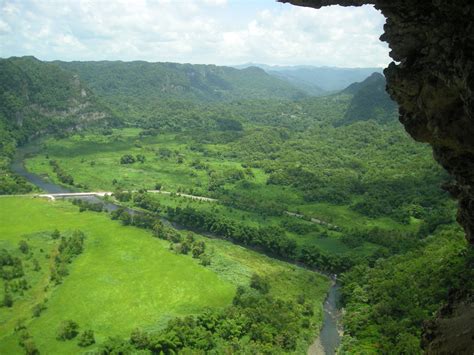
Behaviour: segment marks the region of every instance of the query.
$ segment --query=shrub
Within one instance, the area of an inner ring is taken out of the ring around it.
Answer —
[[[51,235],[52,239],[59,239],[61,235],[60,234],[59,230],[57,229],[55,229],[52,233]]]
[[[37,259],[33,259],[32,262],[34,272],[35,270],[36,272],[41,270],[41,267]]]
[[[3,306],[6,307],[12,307],[13,305],[13,299],[10,293],[5,293],[4,295],[3,302]]]
[[[199,256],[200,262],[202,266],[207,266],[211,265],[211,260],[210,256],[206,254],[203,254]]]
[[[32,338],[28,338],[23,342],[23,346],[26,354],[29,355],[39,355],[40,353],[37,347]]]
[[[28,243],[24,240],[21,240],[19,243],[19,250],[24,254],[28,254],[29,252],[29,247]]]
[[[59,340],[63,341],[72,339],[78,335],[78,333],[79,325],[75,322],[71,320],[66,320],[61,322],[59,327],[57,333],[56,339]]]
[[[135,163],[135,157],[129,154],[124,154],[120,159],[120,164],[131,164]]]
[[[194,243],[192,249],[192,254],[193,258],[197,258],[205,252],[205,243],[202,241],[198,241]]]
[[[269,282],[257,274],[253,274],[251,278],[250,286],[264,294],[268,293],[270,289],[270,287]]]
[[[19,338],[19,345],[23,347],[27,355],[37,355],[40,353],[39,352],[31,336],[28,331],[24,328],[20,331]]]
[[[85,330],[79,335],[78,340],[78,345],[82,347],[86,347],[95,343],[95,339],[93,330]]]
[[[42,303],[36,304],[33,308],[32,312],[34,317],[39,317],[41,315],[42,311],[46,309],[46,306],[43,301]]]

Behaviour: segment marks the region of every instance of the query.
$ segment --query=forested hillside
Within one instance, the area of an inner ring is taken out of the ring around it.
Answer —
[[[470,256],[464,236],[459,227],[445,227],[439,229],[433,236],[424,240],[422,245],[410,252],[379,261],[372,267],[358,266],[343,276],[343,302],[345,306],[344,327],[345,333],[341,353],[381,354],[421,354],[421,335],[424,324],[446,303],[453,289],[474,290],[474,272],[472,268],[472,251]]]
[[[374,73],[362,82],[352,84],[341,92],[354,95],[345,114],[341,121],[336,122],[337,125],[346,125],[354,122],[372,119],[381,123],[385,123],[396,120],[398,116],[398,108],[395,102],[389,96],[385,89],[386,83],[385,78],[382,74]]]
[[[55,65],[42,62],[33,57],[24,57],[20,58],[0,59],[0,168],[3,173],[0,178],[0,193],[27,191],[28,187],[22,180],[8,173],[8,167],[16,145],[24,143],[29,139],[51,133],[58,133],[63,134],[72,129],[82,129],[93,126],[110,126],[115,125],[117,121],[106,106],[100,104],[93,93],[82,83],[78,76],[64,70]]]
[[[303,91],[296,88],[287,82],[271,76],[261,69],[254,67],[239,70],[234,68],[211,65],[199,65],[168,63],[126,62],[54,62],[60,66],[77,74],[120,115],[127,121],[153,117],[156,111],[167,110],[171,107],[177,107],[186,110],[188,103],[223,102],[251,99],[297,99],[307,96]]]

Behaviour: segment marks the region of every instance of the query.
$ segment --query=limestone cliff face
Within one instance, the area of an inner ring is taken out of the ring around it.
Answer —
[[[101,125],[105,126],[113,124],[115,119],[108,109],[99,103],[90,90],[80,81],[78,76],[68,72],[53,64],[42,62],[33,57],[13,57],[8,59],[0,59],[0,128],[7,127],[9,132],[14,132],[15,140],[21,143],[44,133],[64,130],[81,129],[85,127]]]
[[[464,228],[468,242],[474,247],[474,57],[474,4],[469,0],[456,0],[452,1],[432,0],[278,0],[296,5],[318,8],[329,5],[358,6],[366,4],[372,4],[383,13],[387,20],[381,40],[388,42],[391,50],[390,55],[394,60],[384,71],[387,81],[387,90],[391,96],[399,105],[400,120],[408,132],[415,140],[432,144],[435,159],[453,176],[453,183],[446,187],[459,202],[458,221]],[[464,353],[474,340],[472,322],[462,327],[457,327],[468,319],[472,320],[473,309],[471,296],[465,294],[459,299],[453,298],[442,313],[438,322],[434,322],[425,330],[425,345],[428,353]]]

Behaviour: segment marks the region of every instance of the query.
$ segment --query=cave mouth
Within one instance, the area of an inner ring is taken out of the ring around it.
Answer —
[[[365,0],[277,0],[283,3],[316,8],[333,5],[350,6],[374,5],[387,19],[381,39],[388,43],[391,50],[390,55],[393,61],[384,71],[387,82],[387,91],[399,106],[399,118],[406,130],[416,141],[428,143],[432,146],[434,159],[452,176],[452,182],[443,186],[458,202],[457,221],[464,229],[469,246],[467,268],[463,274],[466,278],[466,283],[452,290],[447,305],[439,311],[436,319],[425,325],[423,332],[423,345],[427,354],[471,354],[474,347],[474,295],[469,276],[474,267],[474,176],[474,5],[469,0],[444,1]]]

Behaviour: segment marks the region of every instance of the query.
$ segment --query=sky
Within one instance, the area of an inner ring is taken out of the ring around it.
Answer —
[[[333,6],[317,10],[278,3],[274,0],[68,0],[61,1],[45,0],[0,0],[0,57],[32,55],[42,60],[144,60],[152,62],[169,62],[232,65],[247,63],[260,63],[272,65],[305,65],[351,67],[384,67],[390,62],[388,46],[379,40],[385,19],[377,10],[370,6],[348,8]]]

